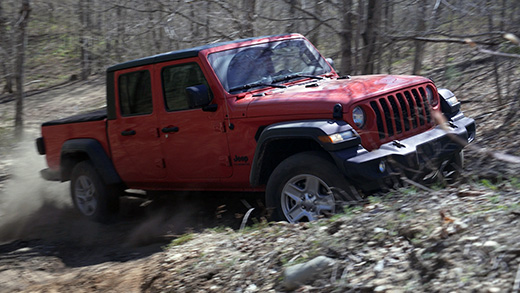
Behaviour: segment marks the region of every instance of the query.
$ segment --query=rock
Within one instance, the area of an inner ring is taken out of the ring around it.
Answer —
[[[388,230],[383,228],[377,227],[374,228],[374,233],[378,234],[381,233],[387,233],[388,231]]]
[[[398,234],[405,237],[409,239],[413,239],[414,238],[418,235],[422,234],[426,232],[426,228],[420,224],[413,224],[405,226],[401,227],[398,231]]]
[[[293,290],[299,287],[304,284],[311,283],[316,275],[318,273],[335,263],[335,260],[324,256],[319,256],[305,263],[294,265],[286,268],[283,273],[284,277],[283,286],[288,290]]]
[[[484,249],[485,250],[489,252],[495,250],[500,247],[500,244],[494,241],[488,240],[490,241],[486,241],[482,246]]]
[[[250,284],[245,290],[244,292],[247,293],[251,293],[258,292],[258,287],[254,284]]]
[[[384,269],[385,262],[384,260],[380,260],[380,262],[379,260],[375,266],[374,267],[374,271],[377,273],[375,274],[381,273]]]

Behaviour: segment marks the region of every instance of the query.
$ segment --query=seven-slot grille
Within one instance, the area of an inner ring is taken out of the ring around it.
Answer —
[[[393,93],[383,97],[378,98],[370,102],[370,106],[375,112],[377,120],[377,127],[380,139],[383,140],[421,127],[430,126],[433,124],[431,113],[431,108],[426,97],[425,87],[422,86]]]

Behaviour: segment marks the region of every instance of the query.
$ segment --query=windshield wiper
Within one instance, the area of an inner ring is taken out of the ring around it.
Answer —
[[[291,74],[279,78],[273,79],[273,82],[278,82],[285,81],[296,78],[311,78],[320,80],[324,78],[322,77],[313,75],[301,74]]]
[[[240,90],[251,89],[251,88],[263,86],[268,87],[282,88],[286,88],[286,86],[282,85],[276,85],[278,84],[259,82],[253,82],[255,83],[251,83],[247,84],[232,88],[229,91],[231,92]]]

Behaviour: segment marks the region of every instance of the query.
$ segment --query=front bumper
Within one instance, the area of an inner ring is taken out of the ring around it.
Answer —
[[[370,152],[364,149],[358,150],[356,155],[351,158],[347,151],[342,159],[342,152],[337,153],[336,162],[342,162],[342,168],[346,176],[356,185],[364,190],[372,190],[380,188],[403,176],[420,183],[427,174],[437,170],[442,163],[451,158],[467,144],[474,140],[476,132],[476,127],[473,119],[463,116],[444,127],[438,126],[428,131],[400,141],[389,142],[378,149]]]

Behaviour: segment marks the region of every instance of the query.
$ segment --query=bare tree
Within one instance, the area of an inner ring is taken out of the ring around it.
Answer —
[[[91,19],[90,15],[91,11],[91,0],[79,0],[78,7],[80,23],[79,36],[80,43],[80,47],[81,73],[80,75],[82,80],[86,80],[90,76],[92,68],[91,67],[91,54],[90,50],[91,44],[91,38],[89,33],[91,29]]]
[[[19,13],[19,18],[15,26],[17,30],[16,54],[15,71],[16,95],[16,103],[15,126],[15,135],[18,139],[22,137],[23,129],[23,111],[24,89],[24,67],[25,63],[26,37],[26,30],[31,10],[29,0],[22,0],[22,6]]]
[[[362,74],[369,74],[374,72],[375,59],[374,57],[378,49],[380,23],[381,21],[381,16],[382,0],[368,0],[367,6],[366,19],[366,24],[364,32],[362,34],[364,44],[363,55],[363,59]]]
[[[416,7],[416,16],[417,20],[416,29],[416,34],[422,35],[426,32],[427,22],[426,24],[427,18],[427,12],[428,0],[418,0],[418,7]],[[415,56],[413,66],[413,74],[420,75],[422,67],[423,57],[424,59],[425,44],[423,41],[415,40]]]
[[[243,21],[241,23],[240,33],[240,37],[251,37],[255,35],[254,25],[255,19],[255,12],[256,0],[241,0],[242,2],[242,10],[244,13]]]
[[[1,92],[13,93],[12,82],[12,71],[10,59],[11,43],[9,34],[7,32],[7,19],[4,15],[2,3],[0,0],[0,58],[6,61],[0,62],[0,73],[2,73],[5,81],[5,85]]]
[[[343,73],[348,73],[353,70],[352,55],[353,29],[353,14],[352,0],[342,0],[342,12],[343,16],[341,36],[341,62],[340,71]]]

